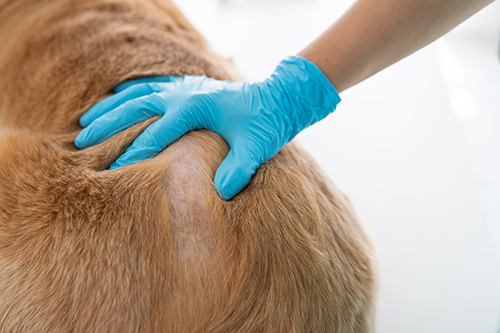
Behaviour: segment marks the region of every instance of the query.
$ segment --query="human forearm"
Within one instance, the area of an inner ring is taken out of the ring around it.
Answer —
[[[339,92],[343,91],[407,56],[438,38],[494,0],[358,0],[343,16],[299,54],[317,65],[325,74]]]

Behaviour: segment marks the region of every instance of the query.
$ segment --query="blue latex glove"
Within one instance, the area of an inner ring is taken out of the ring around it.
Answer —
[[[214,183],[223,199],[228,200],[238,193],[248,182],[259,166],[273,156],[302,130],[325,117],[334,110],[340,99],[334,87],[320,70],[312,63],[302,57],[289,57],[280,63],[273,74],[265,81],[256,83],[220,81],[202,76],[166,77],[151,77],[123,83],[115,89],[116,94],[98,103],[80,118],[80,124],[84,128],[74,141],[77,148],[85,148],[100,143],[132,125],[157,115],[163,116],[147,128],[112,166],[110,170],[138,162],[156,155],[181,136],[191,130],[204,128],[217,132],[228,144],[231,150],[216,172]]]

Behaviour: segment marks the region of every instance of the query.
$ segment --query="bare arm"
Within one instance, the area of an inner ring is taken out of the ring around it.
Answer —
[[[494,0],[358,0],[343,16],[299,54],[317,65],[325,74],[339,92],[343,91],[382,70],[435,40],[493,1]]]

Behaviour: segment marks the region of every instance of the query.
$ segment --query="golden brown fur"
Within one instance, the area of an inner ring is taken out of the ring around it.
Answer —
[[[129,129],[94,147],[79,151],[72,144],[79,130],[78,119],[92,105],[109,95],[111,89],[119,83],[137,77],[165,74],[201,74],[220,79],[238,79],[228,62],[212,53],[204,41],[169,0],[0,0],[0,332],[372,332],[374,277],[370,246],[346,197],[331,185],[306,153],[291,143],[259,169],[247,188],[228,203],[219,199],[211,183],[216,169],[228,151],[226,143],[212,132],[198,131],[187,134],[155,158],[129,167],[107,172],[108,167],[152,120]]]

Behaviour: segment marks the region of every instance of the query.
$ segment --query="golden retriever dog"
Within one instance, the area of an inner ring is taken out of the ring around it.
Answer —
[[[124,131],[96,146],[83,150],[77,150],[72,142],[81,129],[78,123],[80,116],[94,104],[111,94],[113,87],[127,80],[154,75],[202,75],[225,80],[239,79],[229,62],[214,54],[203,39],[169,0],[0,0],[0,332],[372,332],[375,288],[374,264],[371,246],[347,198],[333,186],[305,152],[292,143],[259,169],[248,186],[229,202],[221,201],[213,187],[213,178],[216,170],[228,151],[227,143],[211,131],[201,130],[188,133],[153,159],[109,172],[109,166],[155,118]]]

